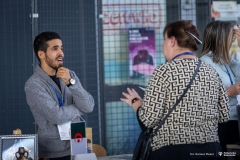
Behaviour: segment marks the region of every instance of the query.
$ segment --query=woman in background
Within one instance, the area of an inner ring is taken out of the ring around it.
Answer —
[[[189,83],[199,63],[200,67],[192,84],[186,94],[169,116],[163,125],[154,137],[151,145],[150,160],[167,160],[176,159],[181,160],[210,158],[208,159],[215,159],[219,158],[218,152],[221,151],[217,130],[218,130],[218,123],[226,122],[229,118],[229,110],[228,99],[226,91],[218,74],[211,66],[201,61],[194,54],[198,50],[198,46],[201,42],[199,39],[199,33],[194,25],[189,21],[182,20],[167,24],[164,30],[164,36],[163,51],[167,62],[157,67],[153,73],[148,84],[145,91],[144,100],[141,99],[137,92],[133,89],[127,88],[128,93],[122,93],[125,98],[121,98],[121,100],[131,106],[136,113],[140,125],[143,130],[150,128],[156,129],[160,123],[182,94],[184,90]]]
[[[239,81],[235,81],[240,77],[240,61],[230,57],[229,51],[231,47],[233,42],[237,39],[239,48],[240,46],[240,29],[234,29],[234,24],[227,22],[217,21],[213,21],[208,24],[205,29],[204,34],[204,40],[203,44],[202,53],[200,54],[201,60],[211,65],[218,73],[226,89],[229,98],[230,112],[230,120],[225,123],[219,124],[219,137],[222,148],[225,153],[227,151],[226,144],[234,144],[239,142],[239,133],[238,126],[236,104],[237,106],[237,95],[240,94],[240,85]]]

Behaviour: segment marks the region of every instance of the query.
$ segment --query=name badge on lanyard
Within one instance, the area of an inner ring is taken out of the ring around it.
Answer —
[[[51,84],[50,85],[53,89],[58,99],[59,104],[61,107],[64,106],[64,105],[65,100],[64,102],[65,92],[63,94],[63,101],[59,93],[55,87]]]
[[[230,73],[226,66],[227,65],[224,65],[226,70],[227,75],[228,74],[231,84],[232,85],[233,85],[233,81]]]

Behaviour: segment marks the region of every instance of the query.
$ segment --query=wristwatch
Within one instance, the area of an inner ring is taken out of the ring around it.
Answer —
[[[71,82],[67,85],[68,87],[75,84],[76,82],[76,80],[72,78],[71,78],[69,82]]]

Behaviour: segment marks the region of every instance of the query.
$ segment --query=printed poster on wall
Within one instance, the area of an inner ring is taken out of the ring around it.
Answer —
[[[154,28],[131,28],[128,30],[129,50],[129,61],[130,77],[133,78],[143,78],[147,76],[151,76],[155,68],[156,64],[156,56],[155,41],[155,37]]]

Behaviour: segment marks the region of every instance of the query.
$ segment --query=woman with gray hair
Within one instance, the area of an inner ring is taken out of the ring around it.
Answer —
[[[234,144],[239,142],[239,135],[236,105],[238,104],[236,95],[240,94],[240,82],[236,80],[240,78],[240,61],[237,60],[230,56],[229,51],[231,47],[233,42],[237,39],[239,48],[240,46],[240,27],[238,26],[239,29],[234,29],[234,25],[230,22],[217,21],[213,21],[208,24],[205,29],[204,34],[204,40],[203,45],[202,52],[199,56],[201,60],[211,65],[218,73],[226,89],[229,98],[230,112],[230,119],[225,123],[219,125],[219,137],[222,148],[225,153],[227,151],[226,144]]]

